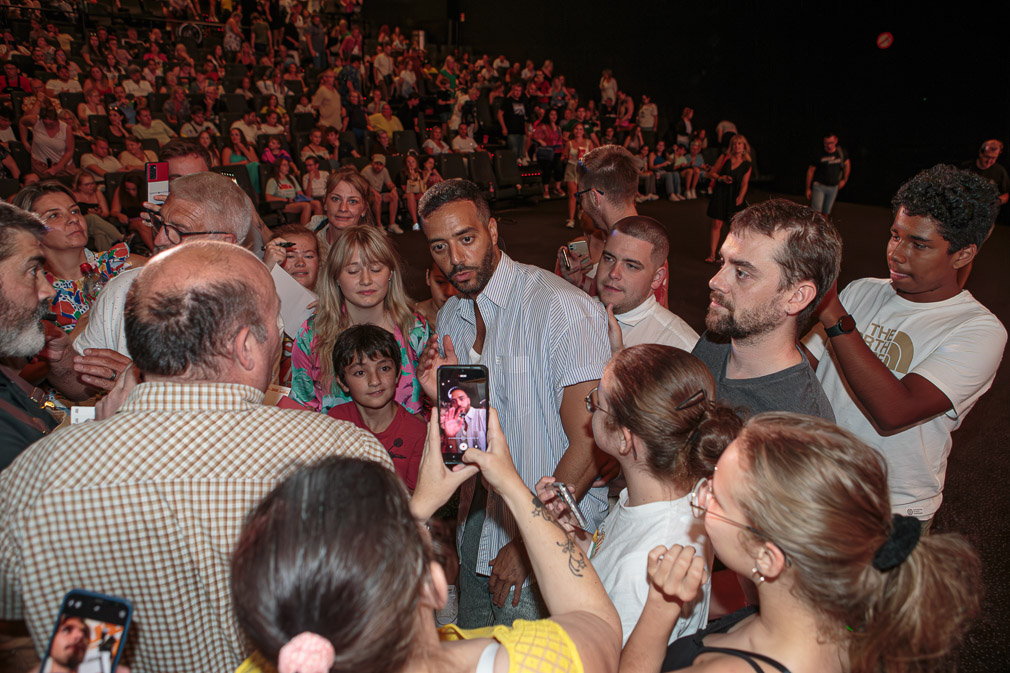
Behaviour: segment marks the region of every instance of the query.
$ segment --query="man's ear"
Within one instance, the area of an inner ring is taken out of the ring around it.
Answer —
[[[497,222],[495,218],[491,217],[488,222],[487,226],[491,239],[493,245],[497,246],[498,239],[498,235]]]
[[[977,254],[978,250],[977,245],[973,243],[957,251],[952,254],[952,265],[954,269],[959,269],[968,265],[974,258]]]
[[[667,270],[665,265],[661,265],[656,271],[653,277],[650,287],[655,290],[661,287],[667,276]]]
[[[247,325],[240,329],[233,342],[234,359],[244,371],[252,371],[256,365],[256,348],[260,343]]]
[[[812,302],[816,299],[817,294],[817,290],[813,281],[803,280],[794,285],[789,294],[787,299],[786,310],[787,315],[794,316],[800,313]]]

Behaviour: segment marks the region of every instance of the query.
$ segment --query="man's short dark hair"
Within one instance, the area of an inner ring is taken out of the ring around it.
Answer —
[[[637,215],[627,217],[620,220],[615,224],[613,231],[618,232],[649,243],[653,246],[652,259],[660,267],[663,261],[669,257],[669,238],[661,223],[650,217]]]
[[[465,180],[448,180],[436,184],[429,188],[420,199],[418,206],[418,213],[422,219],[427,219],[430,215],[449,203],[461,201],[467,201],[474,204],[481,222],[486,225],[490,219],[490,208],[479,187],[472,182]]]
[[[820,213],[806,206],[784,199],[772,199],[751,206],[735,215],[731,223],[731,233],[738,235],[742,232],[758,233],[771,237],[778,231],[786,231],[785,243],[776,251],[775,260],[783,271],[779,290],[785,290],[803,280],[810,280],[816,285],[817,295],[797,316],[800,326],[804,324],[836,280],[839,272],[842,253],[842,239],[836,228]]]
[[[260,305],[262,298],[241,280],[219,280],[204,284],[162,290],[151,287],[142,274],[134,283],[127,296],[124,315],[127,346],[139,370],[148,374],[171,377],[192,373],[201,378],[209,378],[220,373],[221,359],[230,357],[233,340],[243,327],[248,327],[260,344],[267,340],[267,329],[262,321]]]
[[[602,192],[605,199],[613,203],[633,200],[637,193],[639,176],[631,153],[623,147],[612,145],[605,145],[588,152],[578,166],[579,185],[581,189],[595,189]]]
[[[401,367],[401,358],[400,347],[393,335],[383,328],[370,324],[364,324],[351,327],[340,333],[335,342],[332,355],[335,375],[342,384],[347,385],[344,376],[344,369],[359,359],[376,360],[384,357],[390,359],[395,363],[397,380],[399,379]]]
[[[951,165],[937,164],[932,168],[922,171],[899,188],[891,203],[896,215],[902,208],[909,216],[922,216],[930,218],[936,223],[942,237],[949,243],[948,252],[952,254],[974,244],[980,249],[996,219],[1000,204],[998,189],[986,179],[970,171],[958,169]]]
[[[203,147],[196,138],[177,138],[172,139],[160,148],[158,154],[160,161],[166,161],[191,155],[196,155],[203,159],[208,168],[212,165],[211,157],[207,148]]]
[[[0,201],[0,262],[4,261],[12,255],[14,250],[14,237],[13,232],[18,231],[30,234],[38,239],[44,234],[45,229],[39,219],[31,213],[18,207]]]

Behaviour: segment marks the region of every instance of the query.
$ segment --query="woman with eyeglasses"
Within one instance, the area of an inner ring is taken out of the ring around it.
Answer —
[[[739,437],[724,451],[710,480],[699,484],[691,499],[720,560],[734,571],[752,577],[757,586],[759,607],[748,607],[711,623],[705,630],[666,646],[665,632],[679,618],[680,605],[663,599],[662,591],[685,586],[682,572],[659,559],[661,548],[650,554],[649,576],[654,588],[647,601],[640,625],[627,645],[621,671],[669,671],[695,667],[710,671],[745,670],[840,673],[926,672],[951,670],[950,654],[979,610],[980,560],[964,538],[949,533],[920,537],[920,524],[916,518],[892,514],[885,464],[877,453],[851,434],[822,419],[786,413],[764,413],[749,419]]]
[[[37,215],[46,227],[41,243],[45,261],[44,267],[46,278],[57,291],[51,302],[51,308],[56,317],[54,322],[67,333],[72,332],[80,318],[86,314],[98,293],[110,279],[129,268],[143,265],[147,258],[132,254],[125,243],[117,243],[106,251],[97,253],[87,249],[88,225],[72,191],[54,179],[29,185],[18,192],[12,201],[14,205]]]
[[[647,343],[619,351],[604,370],[599,386],[585,401],[592,415],[593,434],[598,448],[618,461],[627,483],[615,507],[593,536],[580,529],[573,515],[556,495],[553,477],[544,477],[537,485],[538,496],[585,549],[621,617],[625,642],[636,626],[650,590],[646,569],[650,552],[658,546],[691,546],[703,557],[705,567],[711,568],[712,552],[702,522],[693,515],[689,499],[694,485],[711,474],[717,459],[739,430],[742,423],[730,407],[714,402],[714,382],[706,366],[691,354],[673,347]],[[711,583],[706,581],[698,599],[686,605],[679,620],[667,635],[669,641],[695,632],[707,623]]]

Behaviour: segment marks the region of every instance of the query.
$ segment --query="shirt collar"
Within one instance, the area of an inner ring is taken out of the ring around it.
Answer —
[[[262,404],[265,393],[255,388],[244,384],[222,383],[189,383],[151,382],[138,384],[120,408],[118,412],[157,411],[240,411],[252,409]]]
[[[489,301],[499,308],[505,307],[512,297],[512,286],[518,272],[518,265],[509,256],[502,252],[498,263],[489,281],[478,297]]]
[[[637,307],[625,313],[614,315],[618,322],[630,326],[635,326],[649,315],[657,303],[654,293],[650,293],[646,300]]]

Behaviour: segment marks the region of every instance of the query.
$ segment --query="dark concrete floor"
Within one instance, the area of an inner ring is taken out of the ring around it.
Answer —
[[[959,532],[967,537],[983,557],[984,609],[959,654],[959,670],[966,672],[1004,670],[1010,654],[1010,559],[1008,545],[1010,538],[1010,459],[1007,414],[1010,404],[1010,363],[1004,358],[992,389],[981,399],[954,436],[954,446],[948,467],[944,501],[932,529],[938,532]],[[669,259],[671,279],[670,308],[696,329],[702,331],[708,296],[707,282],[716,268],[701,261],[707,253],[708,222],[704,213],[707,202],[703,199],[677,203],[662,200],[639,205],[639,212],[664,222],[673,242]],[[572,232],[563,228],[566,212],[565,200],[557,199],[539,204],[497,209],[501,248],[519,261],[553,269],[557,247],[570,239]],[[886,277],[885,250],[892,213],[886,208],[838,203],[833,218],[843,236],[845,247],[839,287],[860,277]],[[975,264],[966,288],[1005,324],[1010,324],[1010,227],[997,227]],[[417,299],[428,298],[422,272],[431,261],[422,234],[409,232],[395,240],[408,268],[405,273],[409,292]],[[749,197],[752,203],[771,196],[754,190]]]

